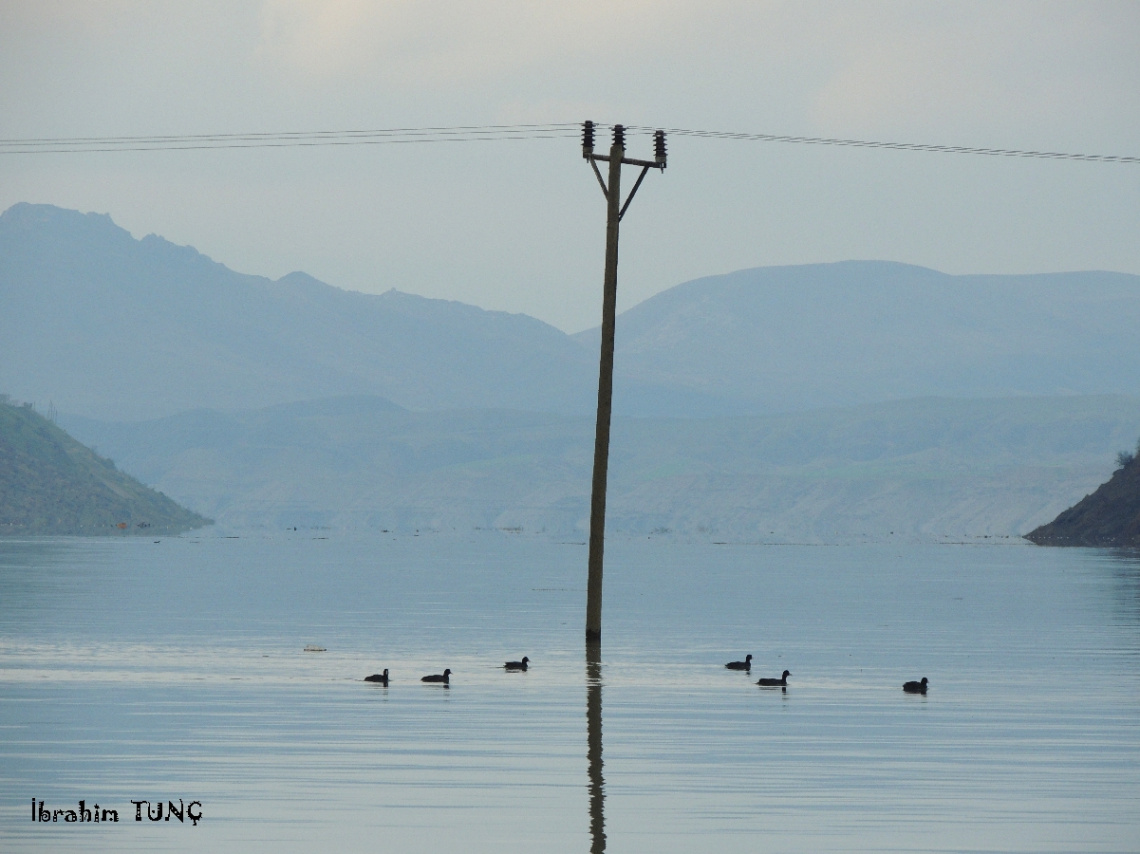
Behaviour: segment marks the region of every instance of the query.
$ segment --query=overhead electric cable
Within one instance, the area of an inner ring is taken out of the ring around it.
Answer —
[[[579,122],[558,123],[375,129],[369,130],[325,130],[302,132],[231,133],[211,134],[0,139],[0,154],[57,154],[257,148],[270,148],[459,142],[494,142],[524,140],[578,138]],[[665,128],[669,135],[707,139],[845,147],[1104,163],[1140,164],[1140,156],[1114,155],[899,142],[675,128]],[[660,129],[641,126],[625,126],[629,132],[653,132]]]
[[[0,139],[0,154],[90,153],[124,151],[188,150],[288,147],[494,141],[540,139],[577,138],[579,124],[571,123],[405,128],[295,132],[52,138]]]
[[[965,154],[1043,159],[1140,164],[1140,156],[1108,155],[1045,151],[957,146],[934,144],[782,135],[669,128],[664,128],[665,132],[671,135],[716,139],[867,148],[959,154]],[[626,126],[629,131],[654,132],[659,129],[643,126]]]

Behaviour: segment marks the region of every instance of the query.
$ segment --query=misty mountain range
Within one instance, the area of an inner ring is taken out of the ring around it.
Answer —
[[[232,271],[195,251],[153,235],[137,240],[105,216],[20,203],[0,216],[0,391],[62,410],[61,424],[129,472],[226,527],[292,525],[456,529],[488,527],[580,534],[585,522],[597,373],[597,330],[570,335],[533,318],[398,292],[370,295],[341,290],[297,272],[275,281]],[[758,538],[826,539],[905,532],[951,536],[1021,533],[1047,520],[1108,477],[1115,451],[1134,446],[1140,420],[1140,276],[1100,272],[1007,276],[954,276],[884,261],[751,269],[677,285],[618,317],[611,530]]]
[[[298,272],[275,281],[234,272],[187,247],[178,247],[152,234],[138,241],[104,215],[82,214],[44,205],[18,204],[0,216],[0,388],[19,399],[47,401],[68,412],[111,420],[155,418],[197,408],[236,410],[342,395],[378,395],[408,409],[512,409],[589,415],[596,401],[597,331],[569,335],[534,318],[397,292],[371,295],[337,289]],[[925,396],[961,397],[1072,394],[1134,394],[1140,387],[1140,276],[1098,272],[1019,276],[952,276],[886,261],[749,269],[678,285],[625,312],[618,318],[615,407],[623,415],[695,416],[761,414]]]

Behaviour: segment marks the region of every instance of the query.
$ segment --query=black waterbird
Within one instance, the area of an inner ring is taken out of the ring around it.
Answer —
[[[784,670],[780,679],[772,678],[760,678],[756,684],[763,687],[786,687],[788,676],[792,675],[789,670]]]
[[[903,684],[903,691],[907,693],[927,694],[928,678],[924,677],[919,681],[909,681]]]
[[[527,656],[523,656],[521,661],[509,661],[504,664],[504,668],[508,671],[527,671],[529,659]]]
[[[451,671],[448,667],[442,674],[434,674],[425,676],[421,678],[421,682],[449,684],[449,678]]]
[[[369,682],[379,683],[385,686],[387,686],[389,682],[388,668],[385,668],[382,674],[375,674],[365,677],[364,681]]]
[[[750,671],[751,665],[752,655],[748,654],[743,661],[731,661],[724,666],[728,669],[737,670]]]

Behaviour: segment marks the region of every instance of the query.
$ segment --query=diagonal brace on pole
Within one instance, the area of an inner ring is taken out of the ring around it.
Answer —
[[[619,210],[618,217],[619,222],[623,217],[632,200],[650,168],[654,168],[654,165],[646,164],[643,167],[641,172],[629,194],[626,200]],[[606,184],[595,161],[602,158],[590,158],[590,162],[603,193],[604,197],[608,200],[609,196],[609,192]],[[625,163],[630,161],[624,160],[621,162]],[[609,158],[603,158],[607,161]]]
[[[608,196],[609,194],[608,189],[599,169],[598,168],[596,159],[590,156],[589,160],[603,193],[603,195],[608,201]]]
[[[619,221],[624,217],[625,213],[633,199],[633,198],[645,177],[650,167],[649,165],[644,166],[631,191],[627,199],[620,209],[618,216]]]

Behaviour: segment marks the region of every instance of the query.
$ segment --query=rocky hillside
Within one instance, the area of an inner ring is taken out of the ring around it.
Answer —
[[[1140,547],[1140,455],[1122,454],[1120,460],[1122,464],[1107,482],[1072,507],[1062,512],[1055,520],[1032,531],[1025,538],[1039,545],[1066,546]]]
[[[81,444],[28,405],[17,406],[0,399],[0,535],[84,535],[176,533],[210,524],[209,520],[179,506],[173,500],[117,470],[114,464]]]

